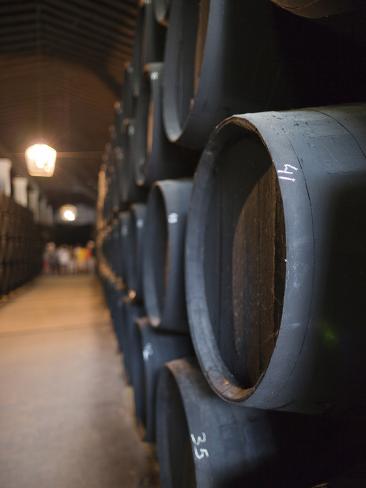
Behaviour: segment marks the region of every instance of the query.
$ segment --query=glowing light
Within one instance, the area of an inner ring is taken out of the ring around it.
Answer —
[[[57,154],[56,150],[46,144],[35,144],[26,149],[25,155],[28,171],[31,176],[49,177],[53,176],[55,168]]]
[[[73,222],[76,220],[77,216],[77,209],[75,206],[71,205],[63,205],[60,209],[59,211],[61,219],[66,222]]]

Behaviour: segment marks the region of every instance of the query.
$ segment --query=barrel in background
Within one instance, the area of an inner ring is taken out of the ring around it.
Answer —
[[[145,230],[145,240],[143,252],[143,279],[144,297],[147,314],[152,325],[162,329],[179,332],[187,332],[188,328],[187,319],[184,282],[184,249],[186,226],[186,220],[192,185],[191,180],[165,180],[155,184],[150,192],[147,207]]]

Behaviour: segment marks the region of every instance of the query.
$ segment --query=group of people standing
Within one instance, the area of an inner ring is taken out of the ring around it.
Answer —
[[[54,242],[47,243],[44,254],[43,261],[43,266],[45,274],[55,274],[64,275],[68,274],[89,273],[94,272],[95,266],[95,246],[94,241],[89,241],[85,247],[77,245],[75,247],[67,245],[56,246]]]

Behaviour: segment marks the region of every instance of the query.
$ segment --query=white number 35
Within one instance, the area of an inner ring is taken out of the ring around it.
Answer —
[[[204,458],[205,457],[209,457],[209,453],[207,449],[206,448],[198,447],[202,444],[206,443],[206,434],[202,431],[201,435],[195,436],[191,433],[191,438],[192,442],[194,445],[194,451],[196,458],[200,460]]]

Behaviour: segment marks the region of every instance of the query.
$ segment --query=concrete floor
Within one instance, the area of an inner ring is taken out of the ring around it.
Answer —
[[[0,488],[128,488],[157,486],[155,465],[151,450],[139,440],[133,415],[132,392],[124,381],[120,357],[116,352],[117,347],[101,292],[95,279],[87,276],[69,277],[43,277],[21,291],[8,303],[0,307]]]

